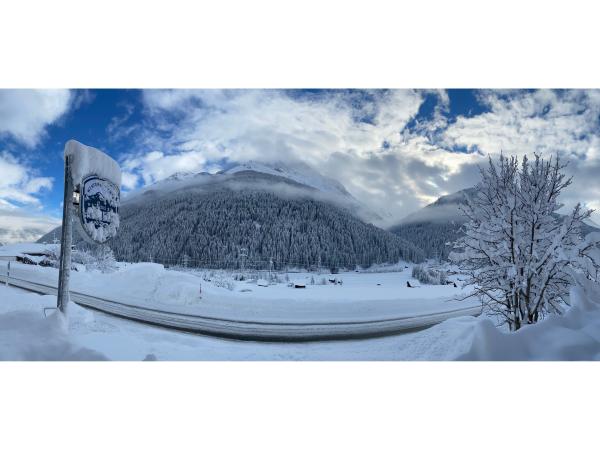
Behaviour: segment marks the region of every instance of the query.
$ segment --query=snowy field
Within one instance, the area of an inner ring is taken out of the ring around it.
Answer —
[[[572,306],[563,316],[551,317],[540,323],[509,334],[499,329],[487,318],[462,317],[448,320],[425,330],[386,337],[356,340],[298,343],[271,343],[230,340],[168,330],[117,318],[71,304],[68,323],[53,316],[45,317],[43,308],[56,306],[56,296],[32,294],[16,288],[0,286],[0,359],[7,360],[100,360],[456,360],[599,360],[600,355],[600,297],[597,285],[580,279],[582,286],[572,289]],[[254,282],[233,281],[230,274],[168,271],[156,264],[123,264],[117,272],[106,274],[95,272],[73,272],[72,290],[143,304],[153,303],[167,309],[211,313],[228,317],[295,320],[299,321],[385,317],[397,314],[407,315],[446,310],[465,305],[455,299],[457,289],[453,285],[406,288],[406,280],[417,286],[418,282],[410,278],[410,269],[392,273],[345,273],[337,275],[288,274],[291,281],[308,283],[304,289],[289,288],[285,283],[263,287]],[[56,282],[56,269],[13,263],[10,275],[52,284]],[[343,279],[343,285],[310,285],[310,277]],[[4,275],[6,263],[0,261],[0,273]]]
[[[71,273],[71,287],[75,291],[136,304],[159,306],[166,310],[207,314],[219,317],[268,320],[284,320],[293,322],[368,319],[416,315],[462,308],[469,305],[454,299],[460,290],[452,285],[438,286],[421,285],[410,276],[410,266],[401,272],[324,274],[306,273],[277,274],[282,283],[261,286],[255,280],[235,281],[232,273],[221,271],[185,271],[167,270],[157,263],[121,264],[118,271],[108,274],[80,271]],[[21,322],[19,329],[43,330],[44,341],[42,349],[26,350],[26,359],[45,359],[42,355],[49,351],[48,359],[100,359],[98,355],[113,360],[255,360],[440,360],[453,359],[468,350],[470,343],[469,337],[476,323],[473,317],[458,318],[421,332],[388,337],[358,340],[299,343],[262,343],[215,338],[168,330],[121,319],[83,308],[75,304],[70,305],[68,329],[51,318],[44,319],[43,308],[55,306],[55,296],[33,294],[14,288],[0,286],[0,314],[9,313],[2,320],[16,324]],[[11,276],[56,286],[58,273],[56,269],[11,262]],[[18,329],[14,326],[4,330],[0,347],[4,348],[1,359],[23,359],[23,348],[15,353],[7,352],[10,332]],[[288,287],[288,282],[306,284],[304,289]],[[6,274],[6,261],[0,263],[0,274]],[[51,330],[44,329],[43,324],[52,324]],[[408,289],[406,281],[417,287]],[[33,334],[29,340],[37,341]]]
[[[154,305],[165,311],[187,312],[228,319],[298,322],[321,322],[396,318],[448,311],[478,305],[477,300],[459,301],[455,298],[463,293],[451,284],[442,286],[422,285],[411,277],[411,266],[401,272],[383,273],[361,273],[349,272],[335,275],[303,273],[279,274],[280,278],[306,285],[302,290],[287,286],[287,281],[267,286],[260,286],[256,280],[234,281],[232,273],[220,271],[193,271],[183,272],[165,269],[162,265],[149,263],[127,264],[121,263],[118,271],[108,274],[97,272],[71,272],[71,289],[77,292],[136,305]],[[58,269],[22,264],[12,263],[10,276],[57,286]],[[6,274],[6,262],[0,261],[0,274]],[[342,284],[330,284],[329,279],[341,280]],[[407,288],[407,280],[411,283],[414,288]]]
[[[55,306],[56,296],[43,296],[1,285],[0,290],[0,360],[226,360],[307,360],[316,361],[357,360],[361,361],[408,360],[600,360],[600,301],[596,287],[574,288],[573,307],[563,316],[550,318],[540,323],[509,334],[498,330],[489,319],[468,317],[451,319],[423,331],[387,337],[361,340],[296,343],[263,343],[216,338],[173,331],[116,318],[71,304],[68,323],[54,316],[44,317],[43,307]]]
[[[43,296],[0,285],[0,360],[38,359],[47,360],[85,360],[89,359],[136,360],[321,360],[329,361],[342,360],[445,360],[456,358],[470,348],[472,334],[477,320],[471,317],[452,319],[421,332],[373,339],[300,343],[263,343],[216,338],[173,331],[121,319],[83,308],[75,304],[70,305],[68,326],[52,317],[44,318],[43,307],[56,306],[56,296]]]

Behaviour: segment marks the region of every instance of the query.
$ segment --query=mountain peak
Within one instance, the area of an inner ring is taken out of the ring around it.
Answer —
[[[182,171],[178,171],[163,180],[166,181],[178,181],[190,178],[196,175],[196,174],[192,172]]]
[[[297,161],[293,163],[288,163],[281,161],[276,161],[267,163],[253,160],[237,164],[223,172],[226,174],[232,174],[244,171],[252,171],[286,178],[298,183],[311,187],[325,193],[330,193],[349,197],[350,195],[342,184],[330,178],[324,176],[307,164],[303,162]]]
[[[205,172],[196,173],[186,172],[177,172],[172,175],[153,184],[127,194],[125,201],[141,201],[159,196],[186,189],[203,190],[213,190],[218,187],[228,187],[239,190],[241,184],[249,189],[270,190],[277,194],[283,195],[295,192],[338,205],[350,211],[361,219],[371,223],[379,223],[383,220],[381,215],[372,211],[353,197],[342,184],[335,180],[322,175],[308,164],[299,161],[293,162],[276,161],[267,163],[253,160],[235,163],[224,170],[213,174]],[[281,183],[289,184],[289,189],[280,190]]]
[[[413,213],[403,218],[400,224],[423,223],[429,222],[434,223],[456,222],[460,223],[466,221],[458,206],[467,204],[467,199],[473,197],[477,191],[476,188],[467,188],[456,192],[442,196],[432,203]]]

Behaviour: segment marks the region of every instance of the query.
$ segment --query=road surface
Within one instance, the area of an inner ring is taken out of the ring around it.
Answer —
[[[478,316],[481,312],[481,307],[465,307],[438,313],[400,317],[380,320],[291,323],[279,322],[233,320],[223,318],[171,312],[89,295],[71,290],[70,300],[77,304],[119,317],[172,329],[237,339],[263,341],[277,341],[282,342],[328,340],[335,339],[356,339],[412,332],[432,326],[450,318],[462,316]],[[9,285],[42,294],[56,295],[57,287],[22,278],[15,278],[10,276]],[[5,283],[6,275],[0,275],[0,282]]]

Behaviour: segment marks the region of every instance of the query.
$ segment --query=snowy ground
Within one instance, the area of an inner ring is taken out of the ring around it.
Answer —
[[[31,359],[102,359],[102,355],[111,360],[142,360],[147,359],[170,360],[414,360],[443,360],[454,359],[469,349],[476,319],[468,317],[449,320],[439,325],[420,332],[382,338],[348,341],[335,341],[304,343],[262,343],[215,338],[172,331],[120,319],[70,304],[68,331],[54,324],[54,317],[44,318],[43,307],[56,305],[55,296],[43,296],[25,292],[16,288],[7,288],[2,285],[0,289],[0,359],[8,360]],[[45,321],[52,326],[51,331],[35,335]],[[8,329],[2,325],[12,321],[13,325]],[[23,328],[32,330],[23,334]]]
[[[73,291],[137,305],[155,305],[166,311],[187,312],[219,318],[268,321],[305,322],[387,319],[447,311],[478,305],[474,300],[461,302],[456,299],[463,291],[450,285],[437,286],[427,285],[420,286],[418,281],[412,278],[410,267],[402,272],[384,273],[344,273],[335,275],[302,273],[287,273],[289,280],[306,284],[304,289],[289,288],[284,282],[266,287],[258,286],[256,281],[234,281],[231,273],[209,271],[205,273],[168,270],[157,264],[140,263],[136,264],[121,264],[119,271],[109,274],[94,272],[71,272],[71,287]],[[11,276],[56,286],[58,271],[52,268],[12,263]],[[342,279],[343,285],[319,284],[323,279],[328,282],[329,278]],[[0,274],[5,275],[6,262],[0,261]],[[406,287],[407,280],[416,288]],[[316,284],[311,284],[311,277]]]
[[[596,284],[580,279],[581,286],[572,290],[572,306],[562,317],[554,317],[511,334],[498,330],[489,319],[466,317],[448,320],[423,331],[381,338],[359,340],[298,343],[263,343],[223,339],[172,331],[120,319],[71,304],[68,325],[54,317],[44,318],[43,308],[56,305],[55,297],[27,293],[16,288],[0,286],[0,359],[16,360],[25,359],[76,360],[83,359],[144,360],[450,360],[600,360],[600,290]],[[176,310],[192,310],[237,317],[284,318],[303,320],[321,318],[381,317],[401,313],[407,314],[449,309],[458,302],[452,299],[456,288],[449,286],[427,286],[411,289],[405,287],[410,272],[369,274],[346,273],[335,277],[344,279],[344,285],[307,285],[307,289],[294,289],[281,285],[265,287],[245,282],[235,282],[232,290],[204,281],[200,275],[164,270],[161,266],[149,264],[124,265],[118,272],[108,275],[74,272],[73,289],[99,296],[114,297],[134,303],[152,302]],[[12,275],[52,282],[56,280],[56,270],[34,266],[13,265]],[[297,274],[289,277],[310,279],[311,275]],[[201,300],[198,292],[200,282],[204,291]]]

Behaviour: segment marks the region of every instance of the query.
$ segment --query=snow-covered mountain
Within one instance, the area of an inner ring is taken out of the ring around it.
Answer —
[[[382,216],[374,212],[351,195],[342,184],[337,181],[322,175],[305,163],[297,162],[292,164],[283,162],[267,163],[249,161],[244,163],[236,164],[227,169],[214,174],[206,172],[195,173],[191,172],[178,172],[165,179],[124,196],[124,202],[134,201],[138,202],[143,199],[159,196],[182,189],[209,190],[226,185],[233,188],[259,190],[274,193],[278,195],[310,197],[316,200],[332,203],[348,211],[364,221],[377,224],[382,220]]]
[[[464,223],[465,219],[459,208],[467,203],[467,199],[472,198],[477,192],[475,188],[469,188],[454,193],[439,197],[436,201],[409,215],[402,219],[398,225],[404,225],[418,223]]]
[[[217,174],[201,173],[180,173],[126,196],[121,207],[121,225],[118,235],[110,244],[117,258],[126,261],[153,261],[169,264],[181,263],[181,258],[186,254],[192,263],[206,267],[235,267],[240,264],[240,250],[247,249],[247,267],[253,264],[267,269],[270,260],[279,265],[315,266],[320,261],[322,265],[352,268],[356,265],[367,266],[376,263],[396,262],[401,259],[415,261],[423,260],[423,253],[413,245],[396,235],[371,224],[361,216],[360,204],[338,183],[321,176],[307,167],[294,168],[248,163]],[[52,239],[51,232],[39,241]]]
[[[477,188],[468,188],[451,194],[439,197],[436,201],[405,217],[399,224],[392,226],[389,230],[423,250],[427,258],[446,258],[452,249],[451,243],[461,236],[461,227],[466,221],[460,210],[460,206],[466,204],[468,199],[476,195]],[[585,226],[582,230],[584,235],[594,231],[599,231],[600,227],[589,219],[584,222]]]
[[[292,165],[280,161],[272,163],[263,163],[255,161],[249,161],[245,163],[238,164],[224,171],[225,174],[232,174],[244,171],[250,171],[268,174],[285,178],[306,186],[311,187],[321,192],[352,198],[343,185],[335,180],[322,175],[305,163],[301,162],[297,162]]]
[[[398,224],[390,228],[389,230],[420,248],[427,258],[446,259],[452,248],[450,244],[461,236],[461,225],[466,221],[460,211],[460,205],[466,204],[468,198],[475,194],[475,188],[469,188],[439,198],[434,202],[407,216]]]

